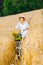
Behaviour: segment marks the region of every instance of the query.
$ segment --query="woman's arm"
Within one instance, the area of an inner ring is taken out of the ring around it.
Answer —
[[[28,27],[23,30],[24,31],[29,30],[29,27]]]
[[[24,30],[25,32],[25,30],[29,30],[29,26],[28,22],[26,22],[26,26]]]
[[[16,33],[19,33],[19,25],[20,27],[19,21],[15,27],[15,29],[14,29]]]
[[[15,27],[17,29],[19,29],[20,24],[19,21]]]

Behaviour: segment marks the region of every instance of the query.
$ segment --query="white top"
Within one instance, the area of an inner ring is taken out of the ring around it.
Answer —
[[[25,21],[24,24],[21,24],[21,22],[18,22],[16,26],[17,30],[19,27],[21,31],[22,38],[26,37],[28,30],[24,30],[27,28],[29,28],[29,25],[27,21]]]

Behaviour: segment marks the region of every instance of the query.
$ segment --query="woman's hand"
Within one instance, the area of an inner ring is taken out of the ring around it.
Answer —
[[[29,28],[25,28],[23,31],[29,30]]]

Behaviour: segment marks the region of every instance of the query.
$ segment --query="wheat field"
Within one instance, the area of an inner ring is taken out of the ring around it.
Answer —
[[[32,12],[27,12],[19,14],[6,16],[7,17],[0,17],[0,65],[10,65],[12,63],[15,65],[43,65],[43,9],[39,9],[41,10],[30,11]],[[18,17],[22,14],[24,15],[29,24],[30,28],[29,29],[28,34],[25,40],[24,38],[22,41],[21,47],[22,45],[22,52],[21,61],[17,60],[15,60],[16,52],[16,48],[15,50],[16,44],[16,42],[15,42],[13,37],[11,33],[15,28],[16,25],[18,21]],[[32,16],[33,16],[31,20],[29,22],[29,18]]]

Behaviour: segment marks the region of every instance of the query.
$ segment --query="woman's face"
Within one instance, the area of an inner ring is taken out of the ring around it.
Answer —
[[[24,22],[24,18],[20,18],[20,22]]]

